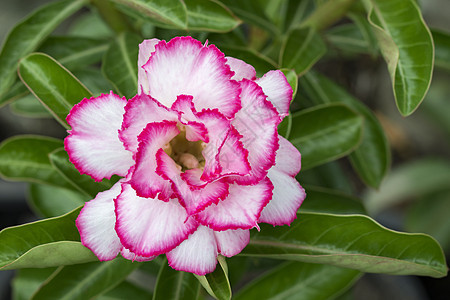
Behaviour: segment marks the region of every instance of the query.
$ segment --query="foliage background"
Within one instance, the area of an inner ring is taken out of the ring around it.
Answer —
[[[374,215],[376,220],[390,228],[405,231],[430,233],[438,239],[446,252],[448,261],[450,250],[450,172],[450,101],[450,72],[435,67],[432,84],[429,93],[417,112],[406,118],[401,117],[395,105],[388,73],[382,58],[370,59],[366,56],[356,59],[339,55],[318,65],[314,68],[332,78],[358,99],[362,100],[376,113],[386,132],[392,149],[392,162],[391,171],[377,192],[367,188],[353,173],[347,160],[343,158],[337,162],[345,171],[349,182],[342,182],[331,176],[319,180],[328,180],[337,189],[360,195]],[[412,276],[395,276],[375,274],[365,274],[342,299],[391,299],[444,299],[450,292],[450,277],[436,279]],[[32,119],[11,113],[11,108],[7,106],[0,109],[0,141],[18,134],[32,133],[64,138],[66,134],[64,129],[52,119]],[[35,219],[26,202],[26,184],[6,182],[0,179],[0,228],[23,223]],[[0,40],[3,41],[7,33],[18,20],[46,1],[36,1],[16,0],[0,2]],[[429,27],[450,32],[450,23],[447,16],[450,11],[450,2],[446,0],[425,0],[419,1],[425,19]],[[0,271],[0,299],[8,299],[10,296],[9,283],[14,271]],[[301,183],[317,183],[317,175],[306,171],[301,177]],[[324,173],[330,174],[334,167],[332,163],[321,167]],[[67,21],[62,27],[69,26]],[[299,93],[303,92],[299,86]]]

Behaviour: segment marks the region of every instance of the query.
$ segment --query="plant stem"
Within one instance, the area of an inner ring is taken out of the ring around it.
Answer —
[[[311,26],[320,31],[328,27],[334,23],[342,18],[347,12],[355,0],[328,0],[327,2],[317,8],[301,25],[301,27]]]

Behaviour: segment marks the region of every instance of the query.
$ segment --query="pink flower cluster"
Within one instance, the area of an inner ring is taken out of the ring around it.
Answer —
[[[71,161],[81,173],[89,175],[98,181],[116,174],[123,177],[109,190],[100,193],[92,200],[86,203],[76,222],[83,244],[94,252],[100,260],[113,260],[119,253],[127,259],[141,261],[150,260],[165,253],[172,268],[202,275],[215,270],[218,254],[230,257],[236,255],[249,243],[249,230],[262,222],[278,225],[290,224],[296,217],[296,212],[305,197],[304,191],[295,178],[300,169],[300,154],[296,148],[277,133],[277,126],[287,114],[292,96],[292,90],[282,71],[271,71],[257,79],[255,69],[241,60],[226,56],[213,45],[204,45],[190,37],[177,37],[168,42],[155,39],[145,40],[139,47],[138,94],[128,101],[112,93],[89,99],[84,99],[72,109],[67,119],[72,129],[64,142]]]

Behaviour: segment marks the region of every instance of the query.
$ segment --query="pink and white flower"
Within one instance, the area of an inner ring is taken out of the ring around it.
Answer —
[[[83,244],[94,252],[101,261],[114,259],[119,252],[127,259],[142,261],[150,260],[159,255],[166,254],[169,264],[175,269],[202,275],[215,270],[218,254],[230,257],[239,253],[249,242],[249,230],[262,222],[277,225],[289,225],[296,217],[296,212],[305,197],[304,191],[295,178],[300,169],[300,154],[296,148],[277,133],[277,126],[288,113],[293,91],[281,71],[271,71],[257,79],[255,69],[241,60],[226,56],[213,45],[204,45],[190,37],[177,37],[168,42],[153,39],[143,41],[139,51],[138,94],[128,101],[112,93],[89,99],[84,99],[72,109],[67,119],[72,129],[64,142],[71,161],[81,173],[89,175],[97,181],[116,175],[123,177],[109,190],[100,193],[85,205],[76,222]]]

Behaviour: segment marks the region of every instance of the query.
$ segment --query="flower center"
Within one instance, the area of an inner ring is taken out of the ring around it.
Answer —
[[[205,164],[205,160],[202,153],[205,143],[201,140],[193,142],[186,139],[186,132],[184,128],[180,128],[180,133],[167,144],[162,149],[181,167],[182,171],[198,168],[203,169]]]

